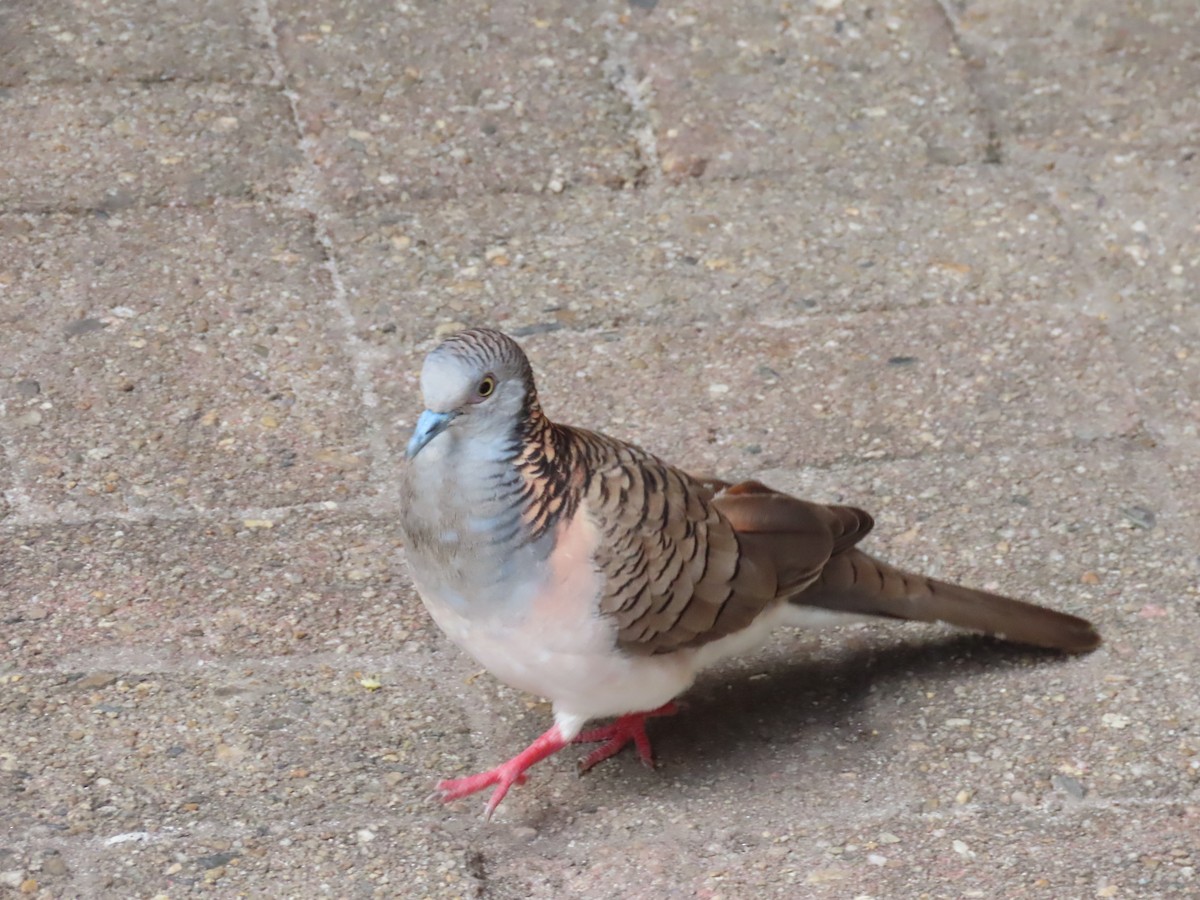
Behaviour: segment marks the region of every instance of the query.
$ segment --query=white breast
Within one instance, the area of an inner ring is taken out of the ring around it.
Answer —
[[[517,688],[553,701],[557,719],[579,721],[657,708],[687,688],[694,678],[696,660],[693,651],[654,657],[631,656],[617,648],[615,623],[598,615],[602,579],[592,561],[598,533],[584,515],[559,525],[550,555],[540,564],[516,570],[514,577],[492,581],[484,571],[476,583],[452,585],[417,559],[411,559],[418,590],[434,619],[447,635],[499,679]]]

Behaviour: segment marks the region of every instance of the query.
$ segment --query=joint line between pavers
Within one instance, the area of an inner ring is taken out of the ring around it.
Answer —
[[[1003,142],[995,98],[987,85],[983,83],[985,76],[976,74],[972,67],[973,63],[979,63],[981,72],[986,59],[966,41],[961,31],[958,17],[949,0],[935,0],[935,5],[947,27],[953,43],[963,63],[967,84],[981,106],[981,117],[987,136],[983,162],[1000,165],[1003,161]]]
[[[314,235],[324,251],[324,266],[329,275],[332,288],[332,297],[329,304],[339,317],[345,332],[344,345],[351,362],[353,383],[363,407],[370,461],[371,480],[373,484],[385,484],[389,481],[382,474],[384,461],[389,455],[384,429],[379,425],[374,412],[379,406],[379,398],[371,383],[373,353],[371,348],[356,336],[357,322],[348,300],[348,292],[342,277],[335,244],[325,223],[328,211],[320,193],[320,171],[312,141],[304,129],[298,92],[288,86],[288,70],[279,49],[269,0],[257,0],[252,6],[251,16],[265,43],[279,89],[288,101],[300,149],[306,164],[305,171],[294,184],[288,205],[307,213],[312,219]]]
[[[635,77],[635,66],[630,48],[638,39],[636,32],[621,28],[615,14],[611,13],[601,18],[605,22],[604,39],[606,54],[602,69],[611,87],[623,97],[630,108],[635,121],[632,134],[646,172],[638,179],[648,183],[662,170],[653,121],[654,116],[650,100],[651,94],[649,77],[640,80]]]

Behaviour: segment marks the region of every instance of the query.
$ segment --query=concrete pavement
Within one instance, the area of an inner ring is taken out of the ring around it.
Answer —
[[[1192,0],[1028,2],[482,2],[19,0],[0,9],[0,894],[42,897],[1188,897],[1200,894],[1200,288],[1200,9]],[[1096,620],[1108,642],[1090,657],[1067,660],[918,626],[779,636],[766,650],[704,677],[679,715],[652,725],[660,767],[648,772],[628,753],[577,779],[572,754],[545,762],[485,825],[472,801],[441,808],[425,799],[435,778],[493,765],[547,727],[548,708],[492,681],[439,635],[411,590],[395,520],[394,472],[418,406],[415,371],[436,336],[464,324],[493,324],[525,337],[550,415],[629,438],[692,469],[748,477],[877,513],[873,550],[899,564],[1058,606]]]

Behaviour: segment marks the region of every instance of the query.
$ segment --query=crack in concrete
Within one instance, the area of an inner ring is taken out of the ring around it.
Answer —
[[[976,49],[965,39],[960,26],[959,17],[950,0],[934,0],[934,4],[946,26],[954,46],[965,66],[967,84],[980,106],[979,115],[986,133],[986,139],[982,162],[1000,166],[1004,161],[1004,146],[999,111],[1001,104],[986,77],[987,60],[985,55]]]
[[[329,275],[333,293],[327,302],[340,321],[344,333],[343,345],[350,363],[352,382],[362,404],[362,416],[366,432],[369,478],[372,485],[392,485],[396,480],[385,476],[385,462],[391,458],[387,440],[387,430],[378,422],[374,412],[379,408],[379,399],[372,383],[373,364],[381,354],[356,335],[358,324],[349,301],[334,242],[326,222],[331,210],[321,196],[319,185],[321,173],[317,160],[317,149],[304,128],[299,93],[289,86],[289,73],[279,47],[269,0],[257,0],[251,7],[250,15],[265,44],[268,62],[280,91],[288,101],[300,151],[305,161],[305,170],[295,176],[290,196],[282,204],[305,213],[311,218],[314,236],[323,251],[323,266]]]
[[[311,674],[325,668],[341,673],[364,671],[386,674],[402,673],[412,677],[423,674],[435,650],[427,644],[414,645],[405,643],[406,649],[389,653],[341,653],[331,650],[322,650],[302,655],[230,658],[198,653],[175,653],[168,650],[129,650],[122,648],[96,648],[62,656],[49,667],[26,667],[18,670],[23,677],[66,676],[81,672],[115,672],[122,678],[145,676],[181,676],[199,681],[217,677],[241,683],[270,674],[291,673]]]
[[[661,171],[661,163],[653,121],[654,115],[651,105],[652,92],[649,77],[638,79],[631,49],[638,40],[637,32],[622,27],[616,13],[608,13],[600,19],[605,24],[604,35],[606,54],[601,66],[610,87],[622,97],[630,110],[633,121],[632,135],[640,164],[634,178],[633,187],[641,189],[654,182]]]

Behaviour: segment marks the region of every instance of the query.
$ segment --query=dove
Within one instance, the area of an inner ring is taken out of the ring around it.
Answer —
[[[940,622],[1024,644],[1078,654],[1094,649],[1102,640],[1089,621],[1026,602],[906,572],[864,553],[857,545],[873,528],[872,516],[855,507],[807,502],[752,480],[734,483],[690,475],[636,446],[606,435],[551,422],[541,408],[530,363],[517,342],[499,331],[478,327],[449,336],[426,356],[419,379],[425,405],[407,446],[399,483],[400,523],[413,582],[428,612],[445,634],[499,680],[552,703],[553,725],[524,750],[487,772],[437,782],[436,794],[448,802],[491,788],[484,815],[488,818],[530,767],[574,742],[600,743],[579,765],[583,771],[632,743],[644,764],[654,765],[646,720],[675,712],[675,701],[707,666],[755,648],[778,627],[810,628],[864,620]],[[593,719],[613,721],[584,732]]]

